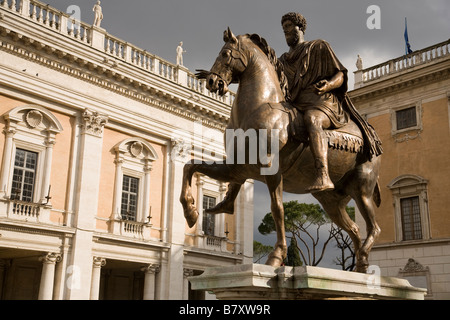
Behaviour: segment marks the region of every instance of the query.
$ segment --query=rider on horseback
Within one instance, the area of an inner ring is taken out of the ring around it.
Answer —
[[[290,48],[289,52],[283,54],[278,60],[284,75],[288,83],[288,90],[283,90],[286,95],[286,100],[291,102],[303,115],[303,119],[308,132],[310,149],[315,159],[315,165],[317,169],[315,180],[309,188],[308,192],[317,192],[334,189],[334,185],[329,176],[327,155],[328,151],[328,142],[324,135],[324,130],[331,130],[340,128],[346,125],[350,119],[354,121],[361,131],[364,141],[361,162],[369,161],[373,158],[382,154],[381,142],[373,129],[354,107],[347,94],[347,70],[339,61],[328,43],[322,40],[304,41],[304,32],[306,28],[306,19],[299,13],[288,13],[282,17],[282,25],[287,43]],[[234,210],[234,202],[240,190],[241,184],[230,182],[225,199],[215,207],[205,210],[209,213],[227,213],[232,214]]]
[[[282,16],[282,25],[287,44],[290,48],[289,52],[283,54],[279,59],[284,68],[284,73],[288,82],[290,97],[287,97],[296,108],[301,111],[309,136],[309,145],[315,160],[316,174],[315,180],[307,191],[316,192],[334,189],[334,185],[329,177],[327,155],[328,151],[328,144],[324,134],[325,129],[338,129],[346,125],[351,117],[364,132],[366,137],[376,142],[378,138],[374,137],[368,124],[361,117],[351,103],[347,96],[347,70],[339,61],[328,43],[322,40],[304,41],[304,34],[307,24],[305,19],[301,14],[292,12]],[[381,149],[377,143],[374,150],[370,150],[369,160],[373,154],[381,154]]]

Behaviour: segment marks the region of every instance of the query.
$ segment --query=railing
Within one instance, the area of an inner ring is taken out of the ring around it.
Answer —
[[[114,234],[136,239],[145,240],[150,239],[150,231],[151,225],[147,223],[120,219],[114,219],[110,221],[110,231]]]
[[[25,202],[17,200],[13,200],[12,205],[12,209],[11,211],[13,215],[16,215],[21,217],[28,218],[36,219],[39,217],[41,205],[35,203]]]
[[[98,33],[92,31],[95,27],[75,19],[71,16],[44,3],[37,0],[0,0],[0,8],[2,8],[16,13],[39,24],[92,47],[99,49],[112,58],[129,63],[144,71],[154,74],[170,81],[186,87],[191,90],[202,95],[206,96],[225,104],[232,105],[236,93],[230,92],[221,98],[217,93],[212,93],[206,90],[204,81],[198,79],[194,74],[179,66],[171,63],[161,58],[111,35],[98,28]],[[102,41],[95,41],[96,36],[100,37]]]
[[[383,78],[418,66],[436,61],[450,56],[450,40],[416,51],[408,55],[397,58],[378,65],[355,72],[355,87],[359,87],[369,82]]]

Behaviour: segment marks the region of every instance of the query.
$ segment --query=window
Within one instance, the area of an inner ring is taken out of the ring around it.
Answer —
[[[158,159],[157,153],[150,143],[140,138],[129,138],[117,144],[113,149],[116,153],[116,157],[114,162],[116,167],[115,182],[113,204],[112,221],[126,220],[133,221],[140,223],[148,222],[151,213],[150,194],[150,181],[153,162]]]
[[[203,220],[203,225],[202,227],[205,234],[213,236],[214,235],[215,225],[215,215],[213,214],[208,214],[204,213]],[[203,210],[214,207],[216,204],[216,198],[208,196],[203,196]]]
[[[128,176],[124,176],[123,179],[122,193],[121,208],[121,213],[122,219],[132,221],[136,221],[137,216],[138,198],[139,184],[139,180],[140,179]]]
[[[50,179],[53,148],[56,142],[56,135],[60,133],[63,129],[57,118],[48,110],[42,107],[33,105],[25,105],[12,109],[3,116],[6,124],[4,128],[5,140],[0,177],[0,197],[8,198],[30,202],[40,203],[50,207],[48,193],[51,183]]]
[[[392,193],[394,204],[395,230],[395,241],[399,242],[404,241],[409,241],[430,239],[431,235],[430,230],[428,203],[428,192],[427,187],[428,181],[419,176],[413,175],[402,175],[393,180],[388,186]]]
[[[26,202],[33,202],[36,175],[37,163],[38,154],[36,153],[21,149],[17,149],[15,157],[13,177],[12,186],[11,199],[16,200],[20,200]]]
[[[391,112],[391,134],[396,142],[404,142],[409,140],[413,140],[419,137],[423,130],[422,117],[422,109],[421,102],[419,102],[412,106],[410,105],[392,109]]]
[[[420,212],[419,197],[418,196],[414,197],[406,198],[400,200],[402,220],[403,240],[413,240],[422,239],[421,222]]]
[[[396,112],[397,130],[399,130],[417,126],[417,122],[416,107],[411,107],[409,108],[397,111]]]

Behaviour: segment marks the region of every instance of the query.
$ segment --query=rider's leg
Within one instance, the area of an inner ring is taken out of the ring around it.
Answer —
[[[330,121],[327,115],[319,110],[314,109],[312,110],[307,110],[304,115],[304,119],[309,135],[309,142],[310,148],[315,160],[316,176],[315,180],[308,190],[310,192],[316,192],[334,189],[334,185],[329,177],[328,166],[328,161],[327,157],[328,153],[328,145],[324,135],[323,129],[329,128],[331,125]]]

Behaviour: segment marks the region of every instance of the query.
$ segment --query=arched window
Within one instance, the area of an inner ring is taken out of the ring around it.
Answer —
[[[427,187],[428,181],[419,176],[413,175],[402,175],[393,180],[387,187],[392,191],[394,204],[396,236],[396,241],[400,241],[421,240],[430,238]]]
[[[60,123],[52,113],[43,107],[32,105],[26,105],[15,108],[3,115],[6,125],[4,129],[5,137],[5,143],[3,152],[2,169],[0,177],[0,194],[5,198],[21,200],[28,202],[44,204],[49,204],[48,197],[50,182],[51,168],[53,153],[53,147],[56,142],[56,135],[62,131],[63,129]]]
[[[115,186],[115,190],[113,204],[113,218],[116,220],[124,220],[140,222],[147,222],[150,214],[150,206],[149,202],[150,194],[150,173],[152,169],[152,162],[158,159],[157,153],[151,145],[146,141],[140,138],[129,138],[117,144],[114,148],[116,154],[115,163],[116,167]]]

